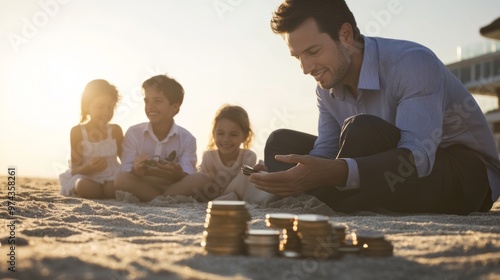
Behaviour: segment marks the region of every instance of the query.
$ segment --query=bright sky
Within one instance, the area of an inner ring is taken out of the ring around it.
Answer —
[[[191,131],[197,139],[199,160],[207,145],[213,117],[217,109],[224,103],[236,104],[244,107],[249,113],[256,135],[253,149],[262,159],[265,140],[272,130],[285,127],[315,134],[317,125],[317,114],[313,78],[302,74],[299,64],[291,56],[281,37],[272,33],[269,27],[270,16],[282,0],[107,0],[30,0],[22,1],[0,0],[0,175],[7,175],[7,166],[16,166],[19,176],[56,177],[67,168],[69,157],[69,130],[79,122],[81,93],[86,83],[97,78],[106,79],[117,87],[122,97],[113,121],[121,126],[124,131],[132,125],[147,121],[144,111],[140,86],[145,79],[157,74],[167,74],[178,80],[186,90],[185,100],[176,119],[177,123]],[[456,62],[456,47],[488,41],[479,35],[479,28],[488,24],[500,16],[500,1],[496,0],[365,0],[347,0],[363,34],[367,35],[412,40],[428,46],[446,63]],[[491,108],[491,103],[483,105]]]

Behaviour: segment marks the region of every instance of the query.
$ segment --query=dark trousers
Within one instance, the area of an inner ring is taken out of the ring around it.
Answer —
[[[415,163],[419,159],[414,159],[412,153],[406,149],[396,148],[401,134],[395,126],[377,117],[363,114],[346,119],[341,132],[337,158],[354,158],[358,166],[360,177],[360,187],[355,190],[340,190],[333,186],[325,186],[309,192],[340,213],[381,208],[396,212],[466,214],[479,211],[484,213],[492,207],[491,191],[485,166],[476,152],[460,144],[444,148],[438,146],[432,171],[427,177],[418,178]],[[276,161],[273,156],[288,154],[309,154],[317,137],[312,135],[290,130],[282,129],[273,132],[268,139],[265,148],[265,163],[271,172],[287,170],[294,165]]]

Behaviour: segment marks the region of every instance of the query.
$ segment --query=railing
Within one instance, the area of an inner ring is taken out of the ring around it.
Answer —
[[[500,51],[500,40],[489,40],[465,46],[457,46],[457,61],[464,60],[495,52]]]

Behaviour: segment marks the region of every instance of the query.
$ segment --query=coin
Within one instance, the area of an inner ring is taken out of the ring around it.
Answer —
[[[209,208],[207,208],[206,213],[211,215],[212,216],[225,216],[223,217],[230,216],[228,217],[235,216],[248,216],[248,213],[245,211],[242,212],[241,209],[233,210],[221,210]]]
[[[266,214],[266,224],[268,227],[283,228],[289,228],[293,227],[293,223],[295,219],[295,215],[294,214],[282,213],[275,213],[271,214]]]
[[[339,243],[343,243],[346,237],[346,232],[347,226],[340,224],[330,223],[332,228],[336,235],[338,240],[339,240]]]
[[[280,233],[278,230],[264,229],[249,229],[246,235],[245,242],[247,246],[247,254],[253,256],[259,256],[264,257],[277,256],[279,249],[279,239]]]
[[[280,229],[280,240],[279,249],[281,252],[285,251],[296,252],[300,251],[300,239],[297,234],[293,229],[293,227],[296,216],[295,214],[287,213],[271,213],[266,215],[266,220],[265,220],[267,227],[278,229]]]
[[[304,214],[296,216],[294,223],[294,230],[298,231],[297,228],[301,227],[301,231],[304,231],[305,229],[309,229],[312,231],[323,228],[323,229],[327,229],[331,230],[331,226],[328,221],[329,219],[327,216],[311,214]]]
[[[340,244],[335,231],[329,221],[329,217],[321,215],[309,214],[305,214],[301,215],[297,215],[295,219],[293,228],[300,240],[300,252],[303,257],[313,257],[317,259],[326,259],[332,257],[337,257],[340,255],[338,249]]]
[[[393,253],[393,246],[390,241],[386,240],[384,235],[382,232],[366,230],[356,232],[356,238],[357,244],[360,249],[360,252],[365,256],[382,257],[391,256]]]
[[[245,208],[246,203],[244,202],[246,201],[230,200],[225,200],[227,201],[221,200],[215,200],[217,201],[212,201],[208,202],[208,208],[212,210],[212,209],[223,210],[237,210]]]
[[[301,257],[301,254],[300,253],[296,251],[285,250],[281,252],[281,255],[287,258],[297,258]]]
[[[265,245],[269,244],[276,245],[276,248],[279,243],[279,231],[275,230],[262,230],[252,229],[247,232],[247,234],[245,240],[246,244],[259,245]]]
[[[245,252],[246,246],[244,242],[244,237],[248,229],[248,223],[251,219],[251,217],[244,201],[212,201],[208,203],[206,212],[207,212],[204,225],[205,229],[203,233],[204,239],[201,244],[208,253],[227,255],[242,254]]]
[[[314,223],[321,222],[327,222],[329,221],[329,217],[323,215],[313,214],[302,214],[296,216],[296,221],[303,222],[310,222]]]
[[[365,256],[380,256],[382,257],[389,256],[393,255],[393,245],[388,241],[387,240],[378,238],[379,239],[370,240],[362,242],[360,247],[361,249],[361,253]]]

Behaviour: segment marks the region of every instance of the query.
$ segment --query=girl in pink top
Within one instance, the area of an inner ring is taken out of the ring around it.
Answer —
[[[239,106],[224,105],[217,113],[213,125],[212,136],[209,143],[208,150],[204,152],[201,165],[200,166],[201,172],[208,174],[212,180],[212,186],[219,190],[219,197],[215,199],[234,200],[244,200],[251,203],[266,203],[276,197],[271,194],[257,189],[254,184],[250,183],[247,176],[243,175],[240,168],[244,165],[254,166],[256,163],[256,154],[248,148],[250,148],[253,134],[247,112]]]

